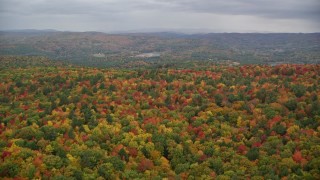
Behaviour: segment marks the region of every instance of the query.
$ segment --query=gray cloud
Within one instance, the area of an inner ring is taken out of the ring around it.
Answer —
[[[312,32],[320,30],[320,0],[244,0],[92,0],[88,1],[84,0],[34,0],[30,1],[20,0],[0,0],[0,21],[1,29],[11,29],[32,28],[41,29],[50,28],[64,30],[84,31],[89,30],[118,31],[151,29],[155,30],[186,29],[193,29],[201,31],[225,31],[229,32],[234,31],[245,32],[250,31]]]
[[[310,19],[319,19],[320,13],[320,1],[316,0],[281,0],[283,1],[275,0],[218,0],[175,0],[171,1],[167,0],[162,0],[162,2],[169,2],[174,3],[176,8],[184,11],[201,12],[220,14],[245,15],[261,16],[265,17],[280,18],[295,18]]]

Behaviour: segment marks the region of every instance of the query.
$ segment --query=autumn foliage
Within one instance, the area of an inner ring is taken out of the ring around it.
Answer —
[[[226,179],[230,178],[249,179],[320,179],[320,138],[320,65],[282,65],[272,66],[247,65],[238,67],[220,66],[211,66],[204,69],[166,69],[162,68],[129,70],[86,68],[62,66],[49,66],[0,69],[0,176],[7,178],[44,179],[102,179],[180,179]]]

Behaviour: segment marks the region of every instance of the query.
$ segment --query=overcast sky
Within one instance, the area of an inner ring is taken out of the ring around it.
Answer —
[[[320,32],[320,0],[29,0],[0,0],[0,30],[19,29],[51,29],[73,31],[101,31],[106,32],[129,31],[169,31],[208,32]]]

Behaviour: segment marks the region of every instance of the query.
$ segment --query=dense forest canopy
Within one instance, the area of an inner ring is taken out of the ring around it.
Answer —
[[[320,65],[283,64],[274,66],[262,65],[247,65],[231,67],[224,65],[196,66],[192,68],[153,68],[121,69],[77,67],[38,57],[18,57],[7,56],[0,58],[0,177],[6,178],[51,179],[191,179],[286,179],[320,179]]]

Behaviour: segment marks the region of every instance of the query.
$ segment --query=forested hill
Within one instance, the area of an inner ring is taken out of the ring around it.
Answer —
[[[0,56],[0,70],[2,69],[9,68],[13,69],[18,68],[25,68],[44,67],[60,67],[69,65],[69,64],[63,61],[55,60],[51,60],[46,57],[40,56]]]
[[[234,62],[243,64],[254,63],[262,64],[301,63],[320,63],[320,33],[304,34],[280,34],[274,33],[270,34],[248,33],[250,34],[230,33],[196,34],[192,35],[173,33],[147,33],[125,34],[107,34],[99,32],[61,32],[47,31],[0,32],[0,55],[35,55],[46,56],[52,59],[68,60],[73,63],[102,67],[126,67],[166,65],[173,66],[196,61],[218,63],[230,63]]]

